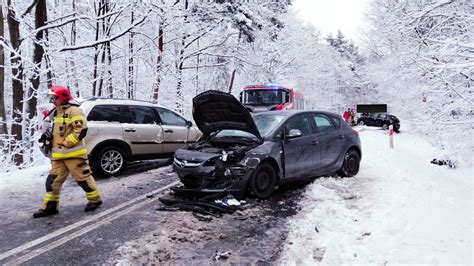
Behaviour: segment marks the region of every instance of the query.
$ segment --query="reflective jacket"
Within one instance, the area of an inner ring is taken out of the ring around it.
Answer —
[[[87,122],[80,108],[74,105],[66,104],[57,107],[54,115],[52,148],[51,159],[54,160],[60,160],[72,158],[82,158],[87,159],[87,152],[84,141],[87,131]]]

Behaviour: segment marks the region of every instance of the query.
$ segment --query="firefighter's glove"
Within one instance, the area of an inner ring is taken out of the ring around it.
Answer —
[[[39,140],[40,143],[47,144],[45,143],[50,142],[53,138],[53,137],[52,133],[50,129],[47,129],[41,136]]]

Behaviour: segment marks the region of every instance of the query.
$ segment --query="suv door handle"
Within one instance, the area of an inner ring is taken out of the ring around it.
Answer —
[[[127,128],[123,131],[128,132],[136,132],[136,129],[134,128]]]
[[[338,135],[339,140],[340,139],[344,139],[344,135]]]
[[[167,129],[163,131],[166,133],[173,133],[174,131],[170,129]]]
[[[319,141],[313,141],[312,140],[311,145],[315,145],[319,144]]]

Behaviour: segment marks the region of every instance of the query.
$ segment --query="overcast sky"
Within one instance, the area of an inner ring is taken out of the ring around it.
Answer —
[[[334,36],[338,29],[339,29],[347,36],[357,42],[359,42],[358,37],[360,31],[363,27],[363,19],[366,6],[370,0],[295,0],[293,4],[294,8],[303,20],[311,23],[317,27],[322,33],[323,37],[332,32]]]

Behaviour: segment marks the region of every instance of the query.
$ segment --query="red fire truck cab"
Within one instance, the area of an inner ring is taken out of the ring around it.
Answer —
[[[257,112],[275,110],[295,110],[304,109],[304,99],[302,93],[294,90],[293,88],[289,88],[274,84],[270,84],[266,85],[247,85],[240,94],[240,102],[252,112]]]

